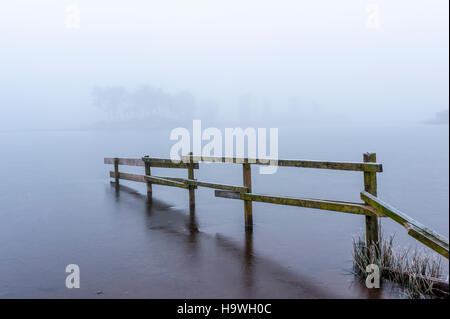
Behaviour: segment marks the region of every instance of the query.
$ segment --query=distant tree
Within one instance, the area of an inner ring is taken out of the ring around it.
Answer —
[[[101,109],[109,114],[109,115],[116,116],[122,112],[127,100],[128,93],[125,88],[118,86],[113,87],[96,87],[92,90],[93,102],[95,106]]]
[[[193,118],[196,110],[196,100],[189,92],[185,91],[173,94],[169,93],[157,88],[147,85],[142,85],[133,92],[129,92],[124,88],[119,86],[109,87],[96,87],[92,90],[93,102],[95,106],[105,111],[112,116],[118,116],[128,118],[141,118],[151,116],[155,116],[160,119],[169,119],[176,120],[182,118]]]
[[[449,124],[449,109],[442,111],[436,113],[434,119],[427,121],[427,123],[432,124]]]

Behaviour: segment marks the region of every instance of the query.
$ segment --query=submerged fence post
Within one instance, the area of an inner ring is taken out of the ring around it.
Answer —
[[[191,151],[189,154],[190,157],[188,167],[188,179],[194,180],[194,169],[193,154]],[[193,185],[189,185],[189,204],[191,208],[195,207],[195,186]]]
[[[152,183],[148,181],[146,182],[147,188],[147,195],[148,197],[152,197]],[[147,176],[151,176],[151,173],[150,162],[145,162],[145,175]],[[146,155],[145,157],[147,157]]]
[[[366,216],[366,243],[368,248],[373,244],[378,245],[378,218],[375,216]],[[365,191],[373,195],[373,196],[377,196],[377,179],[376,172],[364,172],[364,187]],[[365,153],[363,157],[364,162],[372,163],[376,163],[376,153]]]
[[[116,186],[120,185],[119,184],[119,160],[118,158],[114,158],[114,175]]]
[[[253,226],[252,211],[252,201],[250,200],[244,200],[244,211],[245,225],[246,231],[249,230],[251,231]],[[243,166],[243,182],[244,186],[248,188],[248,192],[250,193],[252,192],[251,179],[251,165],[248,163],[244,163]]]

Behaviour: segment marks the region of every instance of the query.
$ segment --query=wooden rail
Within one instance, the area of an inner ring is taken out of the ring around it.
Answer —
[[[117,159],[119,165],[136,166],[144,166],[147,162],[151,167],[170,168],[188,168],[188,164],[181,162],[177,163],[169,159],[143,157],[143,158],[139,159],[133,158],[104,158],[104,164],[114,164],[114,160]],[[198,163],[194,163],[193,168],[195,169],[199,169]]]
[[[179,186],[182,188],[189,188],[186,186],[194,186],[196,189],[198,186],[202,187],[218,189],[225,190],[233,192],[248,192],[248,188],[246,187],[237,186],[205,182],[197,180],[185,179],[187,178],[167,177],[153,176],[141,175],[126,173],[119,172],[119,179],[121,179],[144,183],[149,182],[156,184],[164,185],[169,186]],[[110,177],[113,178],[115,177],[115,172],[110,170]],[[175,184],[169,183],[170,181],[175,182]],[[183,184],[184,186],[179,185]]]
[[[448,259],[449,257],[449,240],[430,229],[426,227],[400,211],[374,196],[366,192],[361,192],[361,199],[365,201],[369,205],[378,211],[381,212],[406,228],[408,234]]]
[[[352,171],[377,172],[382,172],[382,164],[376,163],[339,162],[304,160],[289,160],[259,159],[239,158],[194,156],[193,161],[194,163],[203,162],[230,163],[264,165],[270,165],[284,167],[314,168],[319,169],[343,170]],[[191,159],[187,156],[183,156],[180,162],[188,163]]]
[[[377,174],[383,171],[382,165],[376,162],[376,153],[364,153],[362,162],[339,162],[304,160],[283,160],[193,156],[191,152],[188,156],[183,156],[178,162],[167,159],[144,157],[139,159],[133,158],[104,158],[104,164],[114,164],[114,171],[109,172],[110,177],[115,179],[117,187],[120,179],[138,182],[146,183],[148,196],[152,197],[152,184],[181,188],[189,190],[189,207],[195,207],[195,190],[199,187],[204,187],[216,189],[215,196],[225,198],[242,200],[244,204],[244,217],[246,230],[251,232],[253,224],[253,215],[252,202],[258,202],[311,208],[365,216],[367,246],[378,245],[379,237],[379,217],[388,217],[403,225],[408,231],[409,235],[436,251],[448,259],[449,255],[449,244],[447,239],[415,221],[411,218],[377,198]],[[362,203],[358,203],[330,200],[295,197],[288,197],[257,194],[252,192],[251,171],[251,165],[273,165],[283,167],[312,168],[362,172],[364,177],[364,190],[361,194]],[[199,169],[199,162],[234,163],[242,165],[243,185],[238,186],[200,181],[194,178],[194,170]],[[151,167],[162,168],[179,168],[187,170],[187,178],[173,177],[164,177],[151,175]],[[136,166],[145,166],[145,175],[119,172],[119,165]]]
[[[250,193],[241,193],[226,191],[215,191],[215,196],[218,197],[243,200],[283,205],[303,207],[347,213],[354,214],[378,217],[386,217],[379,213],[374,209],[367,205],[357,203],[338,201],[304,198],[297,198],[276,196],[272,196]]]

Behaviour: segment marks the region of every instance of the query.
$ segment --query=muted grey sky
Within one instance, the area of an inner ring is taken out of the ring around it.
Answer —
[[[132,91],[144,84],[175,94],[186,91],[198,100],[211,101],[218,114],[243,115],[238,110],[250,95],[254,110],[290,113],[293,101],[314,115],[314,104],[322,107],[317,117],[324,113],[343,115],[348,120],[372,117],[374,121],[393,123],[397,121],[413,122],[429,119],[437,112],[448,109],[449,61],[448,0],[392,0],[388,1],[334,0],[307,1],[225,0],[129,0],[125,1],[87,0],[70,1],[52,0],[31,1],[15,0],[1,3],[0,11],[0,129],[33,128],[67,128],[102,120],[107,115],[93,105],[91,92],[94,87],[120,86]],[[74,12],[73,5],[79,10],[79,28],[68,20]],[[373,9],[378,9],[378,22],[373,25]]]

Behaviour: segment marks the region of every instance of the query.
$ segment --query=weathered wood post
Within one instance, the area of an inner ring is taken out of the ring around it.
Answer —
[[[118,158],[114,158],[114,175],[116,186],[120,185],[119,184],[119,160]]]
[[[189,154],[190,157],[188,167],[188,179],[194,180],[194,169],[193,154],[191,151]],[[195,186],[193,185],[189,185],[189,204],[191,208],[195,207]]]
[[[145,161],[145,175],[147,176],[151,176],[151,168],[150,162]],[[147,190],[147,196],[151,198],[152,196],[152,183],[148,181],[146,182]],[[149,156],[144,156],[147,157]]]
[[[250,200],[244,200],[244,211],[245,225],[246,231],[251,231],[253,227],[252,210],[252,201]],[[250,193],[252,192],[251,177],[251,165],[248,163],[244,163],[243,166],[243,182],[244,186],[248,188],[248,192]]]
[[[366,216],[366,243],[368,248],[373,244],[378,245],[379,238],[378,237],[378,218],[375,216]],[[377,196],[377,179],[376,172],[364,172],[364,187],[365,191],[373,195],[373,196]],[[372,163],[376,163],[376,153],[365,153],[363,157],[364,162]]]

